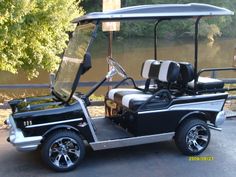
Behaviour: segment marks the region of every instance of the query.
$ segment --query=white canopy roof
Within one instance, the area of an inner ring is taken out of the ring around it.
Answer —
[[[205,4],[195,3],[192,3],[188,4],[178,4],[146,5],[134,6],[122,8],[121,9],[104,12],[94,12],[75,19],[71,22],[76,23],[85,22],[97,20],[108,21],[122,20],[129,19],[156,19],[171,18],[169,19],[176,18],[190,18],[202,16],[213,16],[230,15],[234,15],[234,12],[231,11],[225,8],[223,8],[211,5]]]

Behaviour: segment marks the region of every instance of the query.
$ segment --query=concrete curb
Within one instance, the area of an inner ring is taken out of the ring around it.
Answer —
[[[229,110],[225,110],[226,116],[226,118],[236,118],[236,111]]]

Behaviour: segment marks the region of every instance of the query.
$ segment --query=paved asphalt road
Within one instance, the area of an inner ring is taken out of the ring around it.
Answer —
[[[46,168],[41,162],[39,152],[23,153],[18,152],[5,140],[7,136],[7,131],[3,130],[0,131],[0,177],[80,177],[174,177],[199,177],[203,176],[208,177],[236,177],[236,120],[227,120],[223,127],[223,132],[212,131],[212,138],[210,144],[205,152],[200,155],[203,156],[211,156],[215,159],[211,161],[189,161],[188,157],[181,155],[175,146],[174,142],[166,142],[140,146],[94,152],[88,148],[85,159],[77,169],[71,172],[65,173],[56,173]]]

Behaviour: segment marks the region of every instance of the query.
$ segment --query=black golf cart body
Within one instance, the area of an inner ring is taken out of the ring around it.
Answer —
[[[208,128],[219,130],[225,119],[223,108],[228,95],[227,91],[231,91],[224,87],[223,81],[199,76],[203,71],[222,70],[233,70],[233,68],[227,68],[207,69],[198,71],[198,28],[200,19],[208,16],[233,15],[233,13],[227,9],[205,4],[177,4],[173,5],[148,5],[129,7],[107,12],[101,12],[91,13],[73,20],[73,22],[78,24],[76,30],[90,29],[82,34],[90,34],[91,38],[81,39],[86,41],[82,47],[79,43],[75,50],[79,49],[79,59],[74,56],[73,51],[66,52],[56,76],[55,83],[52,89],[52,95],[43,97],[39,97],[20,99],[16,99],[9,102],[12,109],[12,113],[6,122],[10,127],[10,135],[8,139],[17,149],[25,151],[34,150],[40,147],[44,149],[45,143],[50,142],[47,140],[60,131],[65,131],[72,132],[79,136],[82,140],[86,140],[93,150],[97,150],[129,146],[177,139],[177,145],[184,154],[193,155],[201,153],[207,146],[210,140],[210,136]],[[91,57],[89,53],[90,47],[96,37],[98,26],[101,22],[110,21],[133,20],[147,20],[154,19],[157,21],[154,25],[154,59],[145,61],[141,70],[143,77],[147,80],[144,87],[140,87],[136,86],[134,80],[126,75],[118,63],[112,58],[108,59],[109,63],[113,68],[102,81],[96,84],[87,94],[77,93],[76,90],[81,75],[91,68]],[[163,61],[157,58],[157,28],[159,23],[166,20],[183,19],[190,19],[188,18],[196,19],[195,28],[195,44],[194,67],[188,63],[179,63],[173,60]],[[92,120],[86,107],[90,105],[89,96],[109,78],[111,78],[116,72],[123,76],[123,80],[106,94],[105,103],[106,116],[93,119]],[[187,135],[192,127],[198,128],[200,124],[199,130],[207,134],[198,135],[200,147],[196,146],[191,147],[192,151],[183,150],[181,143],[187,141]],[[120,84],[129,80],[134,84],[133,88],[121,88]],[[60,171],[69,170],[72,165],[64,166],[60,170],[60,165],[55,167],[47,162],[52,168]],[[188,130],[187,132],[182,132],[182,128]],[[154,84],[149,84],[152,80]],[[72,38],[76,36],[76,32]],[[67,163],[66,157],[64,161]]]

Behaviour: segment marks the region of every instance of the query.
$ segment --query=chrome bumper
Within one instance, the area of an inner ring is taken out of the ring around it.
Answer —
[[[224,122],[226,119],[226,115],[225,111],[220,111],[216,116],[214,124],[212,124],[208,123],[208,127],[211,129],[219,131],[222,131],[222,127],[221,129],[220,127]]]
[[[220,111],[217,115],[215,121],[215,126],[218,127],[222,125],[226,119],[226,115],[225,111]]]
[[[13,145],[15,146],[18,151],[31,151],[36,150],[41,143],[42,137],[43,136],[39,136],[25,137],[24,136],[21,130],[17,128],[15,123],[13,117],[10,115],[8,119],[6,120],[6,124],[8,125],[10,129],[8,141]]]

